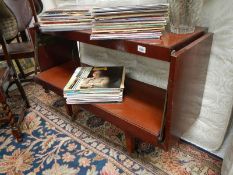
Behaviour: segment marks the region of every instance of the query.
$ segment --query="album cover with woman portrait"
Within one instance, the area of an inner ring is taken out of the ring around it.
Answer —
[[[87,77],[88,78],[83,78],[80,83],[80,89],[85,88],[124,88],[124,67],[93,67]]]
[[[78,67],[75,71],[67,84],[64,88],[64,93],[79,91],[81,92],[86,91],[91,92],[91,90],[99,89],[106,90],[113,90],[122,89],[124,88],[125,74],[125,68],[122,66],[113,66],[111,67]]]

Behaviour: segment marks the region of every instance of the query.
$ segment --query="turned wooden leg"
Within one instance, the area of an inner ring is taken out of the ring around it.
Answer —
[[[21,142],[22,140],[22,135],[19,127],[18,126],[14,126],[12,129],[12,135],[15,137],[18,142]]]
[[[10,124],[14,124],[12,123],[13,117],[13,116],[9,107],[7,103],[3,102],[5,103],[2,103],[3,107],[3,109],[5,116],[8,120],[10,123]]]
[[[10,115],[12,115],[11,126],[12,131],[12,135],[15,137],[18,142],[21,142],[22,140],[22,136],[21,131],[19,126],[20,126],[18,122],[16,122],[14,117],[13,116],[11,112],[10,111]]]
[[[22,141],[22,136],[19,126],[15,120],[15,119],[10,111],[9,115],[12,115],[12,119],[10,123],[12,132],[12,134],[16,139],[18,142]]]
[[[22,141],[22,135],[21,131],[20,126],[24,118],[26,111],[26,106],[27,105],[23,106],[23,108],[19,117],[18,122],[14,122],[14,125],[12,129],[12,133],[17,140],[18,142]]]
[[[17,140],[18,141],[22,141],[22,138],[19,126],[18,126],[12,113],[10,109],[10,108],[7,103],[4,103],[3,105],[3,109],[6,117],[9,119],[11,128],[12,130],[12,134]]]
[[[125,133],[126,147],[129,154],[130,152],[130,154],[134,152],[135,148],[135,138],[130,135],[131,134]]]

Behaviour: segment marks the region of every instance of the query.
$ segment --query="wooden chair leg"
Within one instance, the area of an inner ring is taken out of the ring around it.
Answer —
[[[17,125],[20,129],[20,126],[24,119],[26,112],[27,109],[26,104],[25,104],[22,109],[18,119]]]
[[[21,84],[17,78],[14,79],[17,86],[20,92],[20,93],[26,104],[26,107],[29,108],[30,106],[28,99],[24,90]]]
[[[14,83],[13,79],[12,81],[10,81],[7,88],[5,93],[8,98],[9,96],[9,90],[10,88]]]
[[[16,139],[18,141],[22,141],[22,137],[21,132],[19,126],[15,120],[15,119],[10,109],[10,108],[7,103],[3,103],[3,109],[6,117],[9,119],[11,128],[12,130],[12,134]]]
[[[17,140],[18,142],[22,141],[22,135],[21,131],[20,126],[24,118],[26,111],[26,106],[23,106],[22,112],[21,113],[17,122],[14,122],[14,125],[12,129],[12,133]]]
[[[35,31],[35,38],[34,36],[35,40],[34,49],[35,56],[34,54],[35,67],[34,72],[35,70],[35,75],[37,75],[37,73],[41,71],[40,69],[38,57],[40,56],[38,56],[39,50],[39,46],[38,35],[38,31]]]
[[[19,126],[13,126],[12,129],[12,134],[16,139],[18,142],[22,142],[23,138],[22,140],[22,134],[20,129]]]
[[[3,107],[3,111],[5,115],[5,116],[8,120],[9,122],[10,120],[10,124],[14,124],[12,123],[13,117],[13,116],[9,107],[7,103],[5,102],[2,103]]]
[[[129,133],[125,133],[126,147],[129,154],[130,152],[130,154],[134,152],[135,148],[135,138],[130,135]]]
[[[12,134],[16,139],[19,143],[20,142],[23,140],[22,137],[22,136],[19,126],[13,126],[12,129]]]
[[[20,60],[15,59],[15,62],[18,68],[19,72],[20,72],[18,76],[19,76],[20,79],[25,79],[26,77],[26,76],[22,67],[19,61]]]

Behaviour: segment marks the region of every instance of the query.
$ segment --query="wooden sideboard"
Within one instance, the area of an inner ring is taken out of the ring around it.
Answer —
[[[194,102],[192,97],[196,96],[202,97],[205,84],[213,35],[212,33],[208,33],[206,28],[197,27],[194,33],[181,35],[166,33],[159,39],[133,40],[102,40],[96,41],[90,40],[90,31],[55,32],[47,33],[51,41],[53,41],[39,47],[39,55],[38,60],[41,72],[35,76],[35,81],[40,84],[45,88],[53,91],[62,96],[63,96],[63,88],[69,79],[76,67],[80,65],[80,61],[76,42],[79,41],[85,43],[130,53],[164,61],[170,63],[168,86],[166,90],[150,85],[128,78],[126,80],[126,86],[124,94],[124,99],[122,103],[104,103],[79,105],[83,108],[110,122],[120,128],[125,132],[127,148],[128,152],[133,152],[135,138],[154,144],[167,150],[182,133],[192,125],[194,121],[184,123],[190,113],[195,114],[198,118],[200,111],[202,102],[202,98],[195,101],[196,105],[192,107]],[[72,115],[72,107],[68,105],[67,108],[70,115]]]

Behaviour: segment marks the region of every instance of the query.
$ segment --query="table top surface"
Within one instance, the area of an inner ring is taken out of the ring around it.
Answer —
[[[168,32],[164,32],[160,39],[143,39],[137,40],[139,39],[131,40],[90,40],[91,31],[89,30],[78,31],[58,32],[50,32],[50,34],[62,37],[70,40],[79,41],[85,43],[99,46],[112,49],[121,51],[135,54],[165,61],[170,61],[170,56],[172,51],[175,50],[177,51],[195,40],[203,35],[207,32],[207,28],[200,27],[196,27],[195,31],[193,33],[187,34],[176,34]],[[140,51],[138,47],[140,46],[142,47],[146,50],[144,51]]]

